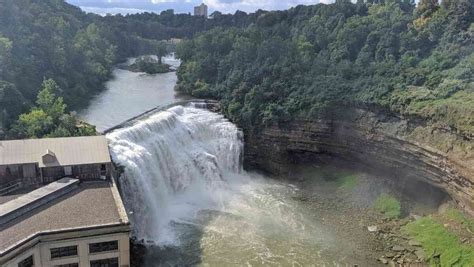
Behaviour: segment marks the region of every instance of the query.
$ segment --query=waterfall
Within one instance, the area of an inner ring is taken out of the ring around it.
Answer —
[[[111,153],[114,162],[124,167],[124,173],[120,179],[120,183],[126,207],[133,225],[133,235],[140,240],[161,244],[172,244],[176,242],[176,235],[170,226],[174,222],[181,222],[196,215],[202,209],[218,209],[223,205],[230,194],[227,190],[231,177],[238,177],[242,167],[241,160],[243,149],[242,135],[236,126],[219,114],[192,105],[190,106],[178,106],[157,113],[129,127],[117,130],[107,135]]]

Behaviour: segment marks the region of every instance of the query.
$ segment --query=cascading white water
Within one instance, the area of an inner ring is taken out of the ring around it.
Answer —
[[[220,115],[193,105],[189,106],[178,106],[159,112],[132,125],[115,131],[107,135],[113,160],[125,169],[120,181],[124,201],[132,223],[133,235],[138,239],[159,246],[146,246],[147,250],[144,260],[144,266],[193,266],[201,264],[212,266],[262,266],[266,265],[287,266],[307,266],[311,265],[336,266],[340,263],[363,262],[354,251],[354,244],[345,240],[337,240],[331,227],[324,224],[325,218],[317,214],[319,204],[312,206],[312,201],[300,200],[306,194],[300,192],[299,187],[288,182],[268,179],[258,174],[243,172],[241,160],[243,149],[242,135],[237,127]]]
[[[191,106],[177,106],[155,114],[141,121],[130,127],[117,130],[107,135],[113,160],[124,167],[124,173],[120,180],[126,206],[133,224],[133,235],[139,239],[160,244],[174,244],[176,240],[176,235],[170,227],[170,222],[178,222],[194,216],[201,209],[219,209],[229,195],[226,189],[229,177],[239,177],[239,175],[231,175],[241,172],[241,156],[243,149],[242,135],[235,125],[226,120],[222,115]]]

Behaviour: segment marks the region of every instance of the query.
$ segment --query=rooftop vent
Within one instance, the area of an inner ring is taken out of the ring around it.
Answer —
[[[45,154],[42,157],[43,163],[52,163],[56,162],[56,155],[51,150],[47,149]]]

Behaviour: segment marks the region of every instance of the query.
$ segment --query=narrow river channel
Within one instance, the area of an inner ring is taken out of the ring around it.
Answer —
[[[242,166],[243,140],[241,131],[221,115],[191,106],[177,106],[152,115],[131,126],[114,131],[107,136],[114,161],[126,168],[121,180],[122,192],[127,210],[132,222],[133,236],[148,247],[141,263],[146,266],[188,266],[192,265],[215,266],[324,266],[378,266],[377,262],[369,255],[372,248],[368,243],[366,225],[370,222],[344,206],[345,191],[330,178],[341,171],[313,166],[292,172],[291,177],[278,177],[284,179],[271,179],[259,174],[244,171]],[[81,118],[97,126],[98,130],[103,130],[151,108],[180,100],[174,90],[176,73],[149,75],[116,69],[112,80],[106,84],[107,89],[93,100],[88,108],[79,113]],[[180,62],[169,56],[165,61],[177,66]],[[375,194],[379,194],[369,188],[358,195]],[[356,174],[362,177],[366,174]]]

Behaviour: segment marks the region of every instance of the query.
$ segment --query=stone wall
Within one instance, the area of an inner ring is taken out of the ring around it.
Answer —
[[[263,129],[250,131],[245,130],[245,167],[250,168],[258,168],[275,174],[288,171],[289,164],[297,162],[318,160],[327,156],[340,159],[367,167],[385,174],[396,183],[409,180],[416,182],[424,181],[447,192],[462,208],[471,214],[474,214],[474,164],[473,141],[472,137],[462,136],[448,129],[422,123],[412,118],[408,119],[396,115],[383,110],[364,108],[342,107],[329,112],[318,119],[297,119],[290,123],[282,125],[274,125]]]

